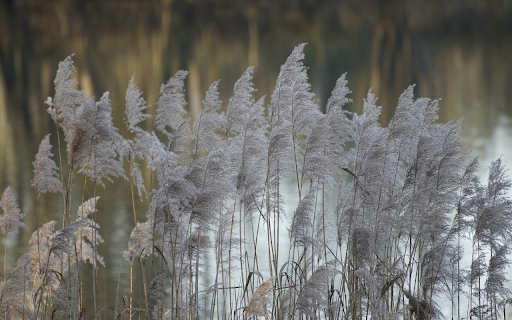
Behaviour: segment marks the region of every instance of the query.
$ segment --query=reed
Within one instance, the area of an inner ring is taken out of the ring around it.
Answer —
[[[201,113],[194,120],[187,115],[184,91],[187,71],[180,71],[161,87],[155,115],[146,114],[147,105],[132,77],[126,93],[126,125],[129,136],[124,138],[113,124],[108,91],[97,101],[76,88],[72,55],[60,63],[55,81],[55,96],[47,100],[48,110],[57,128],[59,145],[64,135],[67,154],[59,153],[56,165],[49,136],[44,137],[34,163],[34,187],[37,197],[49,191],[63,194],[63,224],[58,230],[56,221],[46,222],[34,232],[26,251],[9,273],[6,269],[7,235],[22,226],[22,214],[9,187],[0,202],[4,215],[0,217],[0,228],[4,235],[4,273],[0,288],[0,317],[8,319],[80,319],[86,317],[124,319],[258,319],[443,319],[438,300],[451,300],[453,318],[502,319],[511,297],[504,271],[508,265],[512,230],[512,202],[506,195],[512,184],[499,158],[491,165],[487,187],[477,178],[478,159],[469,159],[469,153],[462,150],[461,121],[438,123],[438,100],[414,99],[412,85],[401,94],[395,114],[385,128],[379,123],[380,109],[370,89],[360,115],[342,109],[350,101],[346,75],[340,76],[322,113],[309,86],[302,45],[296,47],[282,67],[267,109],[264,96],[257,99],[252,80],[254,69],[250,66],[234,85],[232,98],[223,110],[216,80],[206,92]],[[124,257],[130,264],[129,292],[121,291],[119,270],[114,307],[100,308],[97,268],[104,263],[96,248],[103,242],[99,231],[96,189],[117,178],[125,178],[130,184],[134,226]],[[84,176],[81,207],[72,213],[73,178],[78,175]],[[135,201],[138,197],[150,199],[145,221],[137,221]],[[84,267],[85,263],[92,264],[92,292],[84,292]],[[471,239],[471,264],[464,267],[462,238]],[[84,200],[87,181],[95,187],[92,198]],[[149,191],[142,172],[150,169],[152,179]],[[149,117],[154,117],[152,131],[144,130]],[[92,297],[93,306],[85,306],[84,297]],[[289,209],[291,203],[297,203],[296,210]]]

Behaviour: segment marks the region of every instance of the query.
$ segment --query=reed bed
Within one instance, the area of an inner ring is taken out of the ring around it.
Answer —
[[[412,85],[401,95],[394,115],[385,128],[379,123],[380,109],[370,89],[360,115],[342,108],[351,102],[345,74],[339,78],[325,107],[319,108],[309,85],[302,44],[296,47],[281,68],[272,96],[256,98],[252,78],[254,70],[250,66],[234,85],[232,96],[224,108],[219,98],[218,81],[213,83],[204,96],[202,112],[193,119],[187,114],[184,93],[187,71],[180,71],[161,86],[155,114],[146,114],[147,105],[132,77],[126,92],[126,127],[130,135],[124,138],[113,124],[108,91],[97,101],[76,88],[72,55],[60,63],[55,80],[55,95],[45,102],[57,129],[57,155],[53,154],[49,135],[42,140],[35,160],[33,186],[38,197],[48,192],[62,193],[63,221],[39,221],[25,252],[10,271],[6,270],[6,236],[24,226],[21,211],[9,187],[0,200],[3,211],[0,228],[4,236],[4,270],[0,290],[0,319],[76,319],[87,318],[140,319],[443,319],[437,300],[451,301],[451,319],[504,319],[506,307],[512,300],[504,270],[509,265],[512,201],[506,196],[511,184],[500,158],[492,163],[486,186],[478,179],[479,162],[461,149],[461,121],[438,123],[438,100],[414,98]],[[131,194],[126,195],[133,205],[134,228],[123,258],[130,264],[130,291],[121,293],[118,284],[114,306],[98,308],[97,268],[105,264],[97,249],[103,243],[96,217],[105,213],[97,211],[97,188],[110,188],[109,180],[125,178],[131,184]],[[82,189],[82,205],[74,212],[70,202],[73,189],[86,187],[73,183],[78,175],[94,186],[92,198],[86,199]],[[136,221],[135,200],[148,198],[146,221]],[[290,188],[296,196],[296,210],[286,212],[287,193]],[[84,279],[92,279],[93,291],[85,291]],[[151,183],[144,179],[143,170],[151,170]],[[134,275],[140,277],[141,286],[136,290]],[[92,297],[93,306],[85,306],[85,297]],[[92,270],[92,277],[85,276],[83,270]],[[460,262],[465,258],[471,260],[470,266]],[[144,129],[151,117],[151,130]],[[282,243],[283,233],[290,240]]]

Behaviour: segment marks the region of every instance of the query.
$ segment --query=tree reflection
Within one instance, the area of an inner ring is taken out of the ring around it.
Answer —
[[[101,96],[104,91],[110,91],[115,125],[123,129],[125,94],[131,75],[153,109],[158,98],[160,85],[180,69],[191,71],[186,84],[188,107],[193,115],[199,112],[205,92],[213,81],[222,79],[219,85],[222,100],[226,103],[234,83],[248,66],[256,64],[254,83],[259,95],[271,93],[280,67],[293,47],[302,42],[307,42],[305,63],[308,67],[313,90],[323,106],[337,78],[346,71],[354,102],[353,111],[360,111],[367,89],[371,86],[383,108],[381,123],[387,123],[399,96],[408,85],[417,83],[416,95],[442,98],[441,117],[443,121],[465,117],[464,134],[470,138],[488,138],[501,114],[512,116],[512,58],[512,1],[505,0],[497,2],[460,0],[415,2],[409,1],[343,1],[336,3],[325,1],[250,1],[231,4],[226,1],[167,1],[91,1],[7,1],[0,4],[0,187],[12,185],[22,204],[36,203],[29,182],[32,177],[32,159],[43,136],[54,129],[43,102],[53,94],[53,80],[58,62],[73,52],[80,87],[90,95]],[[127,219],[121,236],[105,233],[106,241],[115,246],[101,250],[123,251],[131,229],[131,219]],[[119,187],[102,197],[115,210],[125,210],[126,205],[117,200],[128,192],[128,186],[119,183]],[[43,197],[40,201],[51,219],[60,212],[57,203]],[[31,232],[24,231],[15,240],[23,251]],[[116,255],[103,254],[110,265],[117,264]],[[33,221],[27,218],[28,230],[35,230]],[[9,264],[19,255],[17,251],[12,251]],[[23,208],[30,218],[32,208]]]

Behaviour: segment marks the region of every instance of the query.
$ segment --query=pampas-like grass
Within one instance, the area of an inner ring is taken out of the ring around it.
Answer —
[[[274,288],[274,280],[278,277],[274,276],[268,279],[261,284],[256,290],[253,294],[249,302],[245,311],[246,316],[252,316],[268,318],[270,314],[269,307],[271,310],[272,300],[272,296]]]
[[[244,318],[287,319],[440,319],[439,299],[449,300],[458,319],[470,316],[481,319],[499,319],[512,299],[504,269],[509,265],[512,228],[512,202],[506,195],[512,184],[500,159],[491,164],[488,185],[482,185],[477,177],[478,161],[468,159],[468,152],[462,151],[461,121],[438,122],[439,101],[423,98],[415,99],[412,85],[400,96],[395,114],[387,126],[382,126],[377,97],[369,90],[360,115],[343,109],[350,101],[346,73],[338,79],[323,113],[314,98],[303,61],[305,44],[297,46],[282,66],[269,102],[257,96],[253,81],[254,67],[249,67],[234,85],[232,96],[223,110],[217,80],[206,91],[202,111],[192,120],[185,108],[186,71],[179,71],[161,87],[155,114],[149,114],[146,102],[132,77],[126,92],[126,125],[129,136],[124,138],[113,124],[111,105],[108,91],[97,100],[76,89],[72,56],[60,63],[55,82],[55,95],[47,100],[48,110],[56,126],[57,154],[54,161],[49,135],[43,138],[35,160],[33,185],[38,199],[48,192],[62,192],[62,225],[47,220],[32,234],[26,253],[8,273],[4,251],[4,276],[0,286],[0,318],[15,319],[84,318],[84,314],[117,319],[239,319]],[[122,271],[116,270],[118,282],[116,305],[98,308],[97,266],[105,264],[97,249],[102,242],[97,215],[106,214],[97,208],[97,187],[110,188],[107,181],[126,176],[132,188],[127,198],[132,201],[134,228],[122,257],[130,262],[129,290],[120,285]],[[7,188],[0,202],[4,214],[0,219],[6,249],[8,234],[19,230],[23,216],[11,189]],[[145,221],[138,221],[135,206],[136,195],[149,200]],[[463,268],[463,237],[471,239],[471,267]],[[84,265],[92,264],[92,292],[85,291]],[[77,192],[83,194],[80,207],[70,201]],[[85,199],[87,183],[95,184],[90,200]],[[76,175],[84,175],[83,189],[73,182]],[[290,199],[298,204],[292,216],[287,210]],[[144,130],[145,121],[154,116],[154,127]],[[254,275],[269,278],[258,286]],[[468,310],[462,310],[464,296],[468,296]],[[144,169],[150,171],[151,181],[145,181]],[[65,136],[66,146],[61,146],[60,134]],[[282,242],[286,229],[290,241]],[[94,303],[86,306],[90,296]]]

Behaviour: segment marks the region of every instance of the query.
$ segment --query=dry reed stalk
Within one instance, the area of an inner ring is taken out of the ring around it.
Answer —
[[[267,306],[271,303],[272,299],[274,285],[273,282],[278,276],[272,276],[261,284],[256,290],[250,300],[248,305],[246,309],[246,317],[252,315],[258,317],[263,317],[268,318],[268,313]]]

